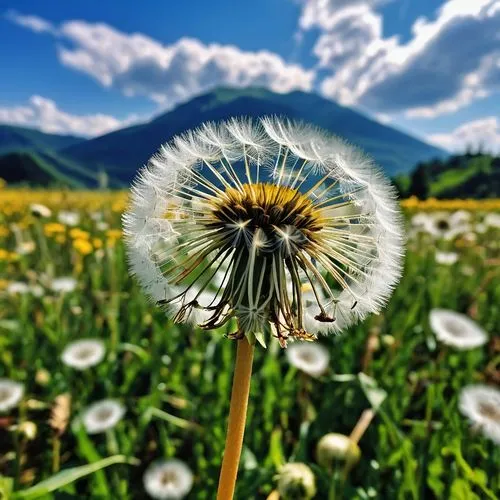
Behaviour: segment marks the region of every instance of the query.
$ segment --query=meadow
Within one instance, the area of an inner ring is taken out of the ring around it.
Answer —
[[[147,498],[143,483],[144,471],[158,458],[178,458],[188,465],[195,479],[187,498],[214,499],[223,450],[236,344],[221,331],[208,332],[171,323],[160,309],[149,303],[128,272],[120,219],[127,202],[126,193],[14,190],[3,188],[0,195],[0,376],[24,384],[24,395],[17,406],[0,414],[0,498],[99,498],[126,499]],[[329,353],[328,369],[313,377],[292,364],[277,343],[256,350],[245,441],[236,494],[237,499],[279,498],[276,490],[280,468],[291,461],[308,464],[316,479],[316,499],[415,499],[440,498],[469,499],[498,498],[500,487],[500,447],[472,426],[458,408],[460,390],[472,383],[500,386],[500,227],[487,223],[487,215],[500,212],[500,200],[454,200],[446,201],[409,199],[402,202],[408,221],[408,240],[404,276],[385,311],[340,335],[317,340]],[[429,313],[437,307],[467,314],[488,333],[489,342],[475,349],[459,350],[439,342],[430,326]],[[347,466],[339,460],[330,471],[318,464],[315,448],[321,437],[332,432],[349,436],[363,414],[374,416],[359,441],[360,460]],[[108,397],[120,402],[126,413],[109,431],[92,435],[82,423],[82,412],[91,404]],[[67,343],[86,338],[102,339],[106,349],[104,359],[95,366],[79,371],[60,358]],[[43,204],[48,210],[35,209],[32,204]],[[452,230],[459,218],[461,230]],[[434,219],[436,231],[427,229]],[[455,258],[438,258],[445,252]]]

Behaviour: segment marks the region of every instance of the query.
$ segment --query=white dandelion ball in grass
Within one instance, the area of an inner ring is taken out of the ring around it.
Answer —
[[[316,481],[313,471],[305,463],[287,463],[279,470],[277,489],[281,497],[285,500],[292,500],[296,499],[307,500],[312,499],[316,494]]]
[[[61,358],[64,364],[78,370],[84,370],[98,364],[103,360],[105,353],[105,345],[100,339],[82,339],[68,344],[63,351]]]
[[[131,271],[137,277],[145,291],[155,302],[163,305],[176,322],[194,321],[198,318],[193,309],[205,311],[201,328],[217,328],[232,318],[237,318],[239,332],[249,336],[273,333],[284,347],[288,338],[311,338],[320,333],[340,332],[350,325],[383,308],[400,278],[403,249],[402,220],[394,189],[369,158],[340,139],[314,127],[275,118],[263,118],[259,120],[230,120],[216,124],[208,123],[174,138],[160,148],[134,182],[130,205],[123,219]],[[303,300],[303,285],[310,287],[312,300]]]
[[[58,217],[58,221],[62,224],[69,226],[75,226],[79,224],[80,222],[80,215],[78,212],[72,211],[68,211],[64,210],[59,212]]]
[[[193,475],[190,468],[182,461],[174,459],[153,462],[146,470],[143,477],[143,481],[144,487],[149,496],[155,499],[166,500],[179,500],[185,497],[191,491],[193,483]]]
[[[52,213],[52,212],[49,208],[44,205],[35,203],[34,203],[30,205],[30,212],[33,216],[41,218],[46,218],[51,217]]]
[[[53,279],[50,286],[51,290],[57,293],[71,293],[76,289],[77,285],[77,280],[72,277],[61,277]]]
[[[24,385],[9,379],[0,378],[0,412],[6,412],[18,405],[22,398],[24,393]]]
[[[425,226],[427,232],[437,239],[442,239],[450,241],[454,239],[461,234],[470,231],[470,226],[467,222],[458,218],[454,218],[449,212],[436,212],[430,215]]]
[[[336,433],[328,433],[321,438],[318,443],[316,449],[316,455],[318,463],[322,466],[328,469],[332,468],[337,461],[343,461],[353,465],[360,461],[361,451],[357,443],[347,436]]]
[[[459,350],[466,350],[475,348],[485,344],[488,340],[488,335],[480,326],[466,315],[450,310],[438,309],[434,309],[429,313],[430,325],[438,340]]]
[[[11,295],[22,295],[27,294],[31,292],[30,286],[27,283],[23,282],[12,282],[10,283],[9,283],[6,289],[7,293]]]
[[[457,253],[453,252],[445,252],[437,251],[435,255],[435,259],[438,264],[445,265],[451,265],[455,264],[458,260],[459,257]]]
[[[321,344],[302,341],[298,341],[290,344],[286,351],[287,360],[291,365],[313,377],[319,377],[327,371],[329,365],[330,357],[328,350]]]
[[[500,213],[490,212],[485,216],[484,220],[484,224],[487,226],[495,228],[500,228]]]
[[[124,406],[116,400],[109,399],[105,399],[92,404],[83,412],[82,421],[84,426],[88,434],[95,434],[104,432],[111,429],[116,426],[123,417],[126,411]]]
[[[489,438],[500,446],[500,389],[489,386],[479,384],[467,386],[461,391],[459,399],[459,408],[462,414],[468,418],[474,427],[478,428]]]

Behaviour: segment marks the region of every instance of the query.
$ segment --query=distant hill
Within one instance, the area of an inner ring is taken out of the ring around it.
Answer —
[[[402,196],[416,196],[422,199],[430,197],[443,198],[500,198],[500,158],[487,154],[480,153],[472,154],[468,154],[452,156],[445,160],[437,160],[419,163],[410,175],[396,177],[396,183],[400,190]]]
[[[86,140],[79,137],[67,135],[48,134],[35,129],[0,124],[0,154],[23,151],[32,151],[55,150],[62,149]]]
[[[262,89],[219,89],[197,97],[160,116],[148,123],[125,128],[97,138],[74,144],[60,150],[60,154],[94,170],[101,169],[107,172],[109,176],[125,183],[129,183],[137,171],[161,145],[174,135],[196,126],[205,121],[225,119],[234,116],[257,116],[276,114],[313,123],[345,138],[369,152],[390,176],[400,172],[409,172],[417,162],[445,156],[443,151],[395,129],[381,124],[357,112],[316,95],[297,91],[286,94],[278,94]]]

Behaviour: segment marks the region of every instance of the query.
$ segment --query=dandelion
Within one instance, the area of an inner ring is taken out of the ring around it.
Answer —
[[[77,280],[71,277],[59,277],[61,278],[56,278],[52,280],[50,288],[57,293],[71,293],[76,289],[77,285]]]
[[[316,455],[319,464],[329,470],[333,468],[336,462],[345,462],[351,467],[357,463],[361,456],[361,452],[357,443],[347,436],[336,433],[330,433],[323,436],[318,443],[316,449]]]
[[[114,400],[106,399],[95,403],[88,407],[84,412],[82,417],[82,421],[87,433],[92,434],[102,433],[111,429],[116,426],[123,417],[125,413],[125,407],[120,403]]]
[[[103,360],[105,353],[105,347],[103,342],[98,339],[83,339],[71,343],[67,345],[62,354],[62,362],[66,365],[81,371],[98,364]]]
[[[20,255],[28,255],[34,252],[36,248],[36,244],[32,241],[28,241],[26,242],[20,242],[18,246],[16,248],[16,253]]]
[[[317,343],[303,342],[295,342],[287,348],[286,353],[288,361],[291,365],[313,377],[320,377],[328,368],[330,357],[328,351],[325,347]]]
[[[475,322],[465,315],[450,310],[438,309],[433,309],[430,313],[430,325],[437,338],[442,342],[455,348],[461,350],[466,350],[478,347],[486,343],[488,339],[486,332]]]
[[[23,282],[11,282],[7,287],[7,293],[11,295],[21,295],[30,293],[30,288],[28,284]]]
[[[435,255],[435,259],[438,264],[445,265],[451,265],[455,264],[458,260],[459,257],[457,253],[453,252],[441,252],[437,251]]]
[[[80,215],[78,212],[72,211],[60,211],[58,215],[58,221],[62,224],[66,225],[67,226],[75,226],[79,224],[80,222]]]
[[[24,388],[23,384],[4,378],[0,380],[0,412],[6,412],[18,405],[23,396],[24,392]]]
[[[179,500],[185,497],[191,491],[193,483],[193,475],[189,467],[182,461],[175,459],[154,462],[145,471],[143,478],[144,487],[149,496],[155,499],[166,500]]]
[[[314,339],[317,335],[339,332],[383,308],[400,276],[402,252],[401,216],[393,189],[367,157],[339,139],[313,127],[274,118],[264,118],[257,121],[235,119],[218,124],[208,123],[175,138],[150,159],[133,186],[130,206],[124,217],[124,230],[131,271],[154,302],[163,306],[174,321],[195,323],[205,329],[215,329],[235,318],[236,329],[229,337],[245,340],[238,343],[234,385],[238,399],[230,404],[245,408],[255,339],[263,344],[271,334],[285,348],[289,339]],[[222,468],[220,498],[231,498],[234,490],[235,467],[229,467],[234,478],[227,480],[226,467],[229,462],[238,463],[241,433],[232,427],[234,414],[244,422],[245,412],[230,413],[228,439],[232,451],[225,454]],[[223,280],[213,278],[224,268]],[[305,285],[311,292],[302,293]],[[192,314],[200,310],[209,314]]]
[[[484,220],[484,224],[487,226],[495,228],[500,228],[500,213],[490,212],[485,216]]]
[[[33,216],[40,218],[46,218],[51,217],[52,213],[50,209],[42,204],[37,204],[35,203],[30,205],[30,211]]]
[[[450,241],[456,238],[460,234],[466,232],[471,228],[468,224],[461,220],[454,219],[448,212],[437,212],[430,216],[425,227],[428,233],[432,235],[433,237]]]
[[[500,445],[500,391],[496,388],[485,385],[478,384],[466,386],[461,392],[459,399],[459,408],[462,414],[470,420],[474,427],[479,428],[489,439],[493,440],[496,444]]]
[[[93,251],[93,245],[86,239],[75,239],[73,242],[73,246],[78,253],[84,256],[91,254]]]
[[[288,463],[283,466],[280,471],[278,477],[278,484],[277,488],[280,495],[284,500],[291,500],[295,499],[308,500],[313,498],[316,494],[316,482],[315,477],[311,469],[305,463]]]

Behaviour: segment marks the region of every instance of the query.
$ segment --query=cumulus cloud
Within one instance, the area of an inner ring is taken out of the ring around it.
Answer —
[[[136,116],[131,116],[124,120],[120,120],[112,116],[102,114],[84,115],[73,115],[59,109],[54,101],[34,94],[29,100],[28,105],[0,108],[0,123],[3,123],[22,126],[34,127],[48,133],[67,134],[71,134],[88,137],[101,135],[130,124],[138,120]]]
[[[104,86],[117,88],[127,95],[144,95],[166,107],[171,107],[181,101],[220,85],[239,87],[262,86],[278,92],[287,92],[294,89],[311,90],[315,74],[295,64],[288,64],[280,56],[265,50],[254,52],[244,51],[232,45],[205,44],[196,39],[182,38],[170,45],[165,45],[141,33],[128,34],[121,32],[105,24],[74,20],[62,23],[53,33],[58,39],[58,55],[61,62],[66,66],[89,75]],[[17,16],[14,21],[28,28],[33,28],[24,22],[19,22],[19,18],[28,16]]]
[[[378,2],[374,0],[308,0],[303,7],[299,25],[302,30],[319,29],[320,34],[313,49],[321,67],[332,71],[320,84],[323,93],[347,105],[358,104],[372,110],[387,113],[405,112],[408,117],[430,118],[455,111],[478,99],[500,90],[500,50],[499,46],[500,0],[448,0],[437,12],[434,20],[420,18],[415,21],[412,30],[412,38],[404,44],[396,37],[383,37],[382,16],[376,9]]]
[[[469,149],[475,150],[480,149],[496,154],[500,154],[500,120],[496,117],[488,117],[481,119],[472,121],[463,124],[450,133],[444,134],[432,134],[427,136],[428,140],[433,143],[450,151],[457,152],[463,152]]]

